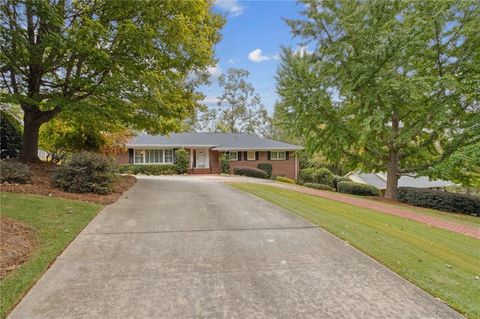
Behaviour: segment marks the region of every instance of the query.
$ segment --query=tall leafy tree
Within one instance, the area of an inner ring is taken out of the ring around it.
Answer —
[[[167,0],[123,1],[96,0],[90,1],[39,0],[2,0],[0,6],[0,44],[1,100],[19,104],[24,111],[24,130],[21,157],[26,160],[37,160],[39,127],[61,112],[68,113],[79,121],[101,123],[102,128],[120,124],[136,129],[145,129],[150,132],[163,133],[178,129],[179,123],[193,111],[201,95],[195,90],[201,79],[206,79],[206,68],[213,64],[214,45],[220,38],[219,31],[225,20],[212,12],[212,2],[192,0],[174,1]]]
[[[255,134],[265,136],[269,134],[270,128],[270,118],[268,112],[262,103],[259,95],[255,90],[252,84],[248,82],[249,71],[243,69],[229,68],[226,73],[219,77],[219,84],[223,91],[222,95],[218,99],[217,108],[208,110],[200,114],[200,121],[212,124],[214,130],[224,132],[239,132]]]
[[[478,143],[480,135],[472,134],[474,126],[480,122],[479,104],[480,96],[480,3],[476,1],[393,1],[387,0],[369,1],[327,0],[320,2],[307,0],[302,19],[288,21],[294,35],[302,38],[312,52],[300,54],[290,49],[283,50],[281,66],[278,71],[278,90],[282,112],[292,132],[305,138],[309,151],[320,151],[331,161],[348,160],[352,167],[370,171],[387,171],[386,198],[394,197],[400,175],[405,174],[419,174],[438,175],[430,168],[445,162],[457,149]]]

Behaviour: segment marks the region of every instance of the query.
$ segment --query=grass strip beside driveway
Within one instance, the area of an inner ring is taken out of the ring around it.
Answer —
[[[96,215],[102,206],[97,204],[36,195],[28,195],[2,192],[1,197],[1,214],[14,219],[22,221],[31,226],[36,232],[36,239],[38,246],[26,262],[0,281],[1,300],[0,307],[0,318],[4,318],[11,309],[23,296],[28,290],[41,276],[49,266],[64,249]]]
[[[229,185],[267,200],[296,214],[316,224],[354,246],[434,296],[443,300],[452,307],[470,318],[480,318],[480,279],[480,241],[473,238],[399,217],[307,194],[266,185],[247,183],[230,183]]]

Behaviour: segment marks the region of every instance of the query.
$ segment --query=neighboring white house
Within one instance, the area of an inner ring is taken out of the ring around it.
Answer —
[[[439,180],[431,180],[427,177],[423,176],[414,177],[406,176],[402,176],[399,178],[398,185],[400,187],[413,187],[418,188],[441,189],[451,186],[458,186],[454,183],[449,181]],[[387,177],[385,173],[369,173],[355,172],[351,172],[346,175],[354,182],[373,185],[381,190],[385,190]]]

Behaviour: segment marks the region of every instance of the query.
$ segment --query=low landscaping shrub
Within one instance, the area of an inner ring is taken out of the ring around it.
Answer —
[[[123,165],[120,165],[119,169],[120,173],[138,175],[136,174],[149,175],[176,175],[178,170],[176,164],[127,164]]]
[[[229,155],[224,153],[225,154],[222,154],[220,161],[221,169],[221,173],[224,174],[230,174],[230,162]]]
[[[335,191],[335,188],[332,187],[327,185],[315,183],[305,183],[303,186],[320,190],[333,191]]]
[[[252,177],[261,178],[267,179],[267,174],[265,171],[258,168],[242,167],[235,167],[233,172],[234,172],[235,175],[240,175]]]
[[[296,183],[295,180],[282,176],[277,176],[276,179],[276,181],[287,183],[294,184]]]
[[[2,183],[6,182],[11,183],[15,183],[24,184],[30,182],[32,174],[29,166],[25,164],[19,162],[7,161],[0,161],[0,182]]]
[[[350,181],[352,180],[348,177],[346,177],[335,175],[334,174],[332,182],[332,186],[336,189],[337,188],[337,184],[340,182],[345,181]]]
[[[329,170],[325,168],[307,168],[300,171],[300,179],[301,179],[303,183],[315,183],[327,185],[332,185],[333,177],[333,173]]]
[[[480,197],[465,194],[445,192],[427,189],[423,189],[407,187],[402,187],[397,190],[396,199],[402,202],[416,206],[436,209],[449,212],[453,212],[466,214],[480,216]]]
[[[73,155],[64,165],[58,167],[54,172],[52,176],[53,186],[68,192],[77,193],[87,193],[89,192],[101,194],[107,194],[112,192],[117,178],[116,174],[118,170],[116,165],[113,160],[105,156],[91,152],[82,152]]]
[[[337,190],[338,192],[351,194],[365,196],[380,196],[380,190],[374,186],[366,184],[358,183],[354,182],[342,181],[343,182],[338,182],[337,186]]]
[[[267,174],[267,178],[270,178],[272,174],[272,164],[268,163],[261,163],[257,165],[258,168],[266,172]]]
[[[176,166],[176,170],[178,174],[183,174],[187,173],[188,166],[189,162],[189,157],[188,152],[184,149],[183,148],[175,151]]]

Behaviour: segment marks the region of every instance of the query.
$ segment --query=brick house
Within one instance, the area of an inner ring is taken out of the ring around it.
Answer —
[[[169,136],[154,135],[140,135],[134,138],[126,144],[127,151],[117,155],[117,163],[122,164],[133,164],[137,165],[150,164],[171,164],[175,162],[174,154],[176,149],[184,148],[189,154],[189,174],[220,174],[220,158],[223,153],[227,153],[230,158],[230,164],[231,170],[236,167],[252,167],[256,168],[259,163],[272,163],[272,176],[284,176],[294,179],[298,178],[299,164],[295,151],[302,150],[301,146],[294,145],[260,137],[255,135],[240,133],[204,133],[174,133]]]

